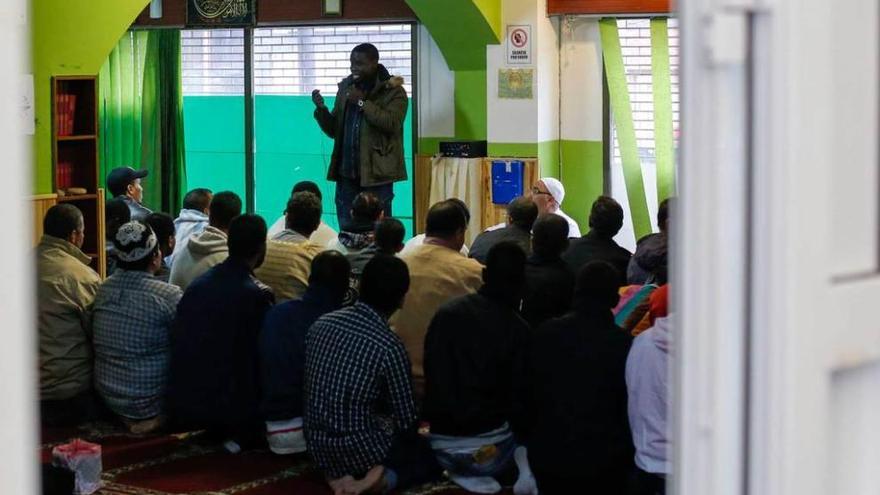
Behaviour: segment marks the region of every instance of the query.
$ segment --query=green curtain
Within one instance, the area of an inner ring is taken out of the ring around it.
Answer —
[[[145,202],[173,215],[180,210],[186,185],[182,87],[181,82],[181,54],[180,31],[176,30],[151,30],[148,35],[144,71],[142,110],[142,166],[150,171],[145,190]]]
[[[111,53],[99,74],[101,138],[100,143],[100,172],[102,186],[109,170],[121,166],[146,169],[151,172],[144,182],[144,202],[148,207],[174,215],[179,211],[186,187],[181,76],[180,30],[151,30],[127,32]]]
[[[143,73],[148,33],[144,31],[133,31],[125,34],[110,54],[99,73],[99,114],[100,130],[99,153],[99,179],[101,187],[105,187],[105,180],[108,172],[114,168],[122,166],[141,167],[142,111]]]

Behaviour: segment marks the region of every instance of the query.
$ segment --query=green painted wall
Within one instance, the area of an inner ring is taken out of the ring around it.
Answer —
[[[538,157],[541,177],[551,177],[560,179],[560,140],[553,140],[538,143]]]
[[[559,147],[560,151],[560,178],[566,189],[566,195],[563,205],[564,211],[577,221],[584,233],[589,230],[588,223],[589,210],[594,200],[603,193],[604,180],[603,163],[603,143],[599,141],[580,141],[562,140]]]
[[[148,0],[39,0],[32,2],[32,68],[35,80],[35,103],[36,133],[33,140],[35,165],[34,188],[35,193],[52,193],[51,106],[51,76],[56,75],[97,75],[108,55],[136,17],[148,5]]]
[[[485,140],[487,136],[487,79],[485,70],[475,70],[471,71],[455,71],[454,103],[455,107],[455,128],[456,138],[468,140]]]
[[[498,44],[501,39],[501,0],[406,0],[421,22],[425,24],[443,54],[450,69],[456,71],[486,69],[485,47],[489,44]]]
[[[300,180],[312,180],[321,187],[323,195],[324,221],[336,229],[335,184],[325,180],[334,142],[322,133],[312,117],[314,107],[309,96],[288,96],[258,95],[255,100],[255,175],[256,213],[262,215],[270,225],[283,213],[292,185]],[[232,190],[244,197],[244,98],[235,96],[189,96],[184,98],[184,113],[188,186],[193,187],[206,187],[215,191]],[[403,128],[409,180],[395,184],[394,216],[403,221],[409,232],[412,227],[412,122],[411,107]],[[328,98],[327,105],[332,106],[334,98]]]
[[[488,145],[488,156],[497,157],[533,158],[538,157],[538,144],[534,143],[496,143],[490,142]]]

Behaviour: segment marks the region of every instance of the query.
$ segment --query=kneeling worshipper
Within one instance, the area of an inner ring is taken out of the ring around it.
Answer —
[[[310,237],[320,224],[322,212],[321,200],[310,192],[298,192],[289,199],[286,210],[286,228],[267,242],[265,262],[253,272],[259,280],[272,288],[277,302],[282,302],[301,297],[306,291],[311,263],[315,256],[327,248],[310,242]]]
[[[81,251],[85,236],[83,213],[71,203],[61,203],[50,207],[43,220],[43,235],[35,251],[37,270],[37,319],[39,350],[40,410],[42,424],[49,426],[71,426],[94,418],[98,408],[92,389],[93,355],[90,336],[90,318],[93,302],[101,282],[97,273],[89,267],[91,259]]]
[[[403,343],[388,327],[388,317],[400,307],[409,287],[409,274],[405,263],[396,257],[380,255],[373,258],[365,267],[361,283],[361,300],[354,305],[322,316],[309,330],[306,339],[305,389],[305,435],[311,456],[336,493],[386,493],[428,482],[437,478],[440,471],[427,440],[418,433],[416,408],[413,395],[410,365]]]
[[[170,355],[171,327],[182,292],[178,287],[156,279],[154,275],[162,265],[163,261],[157,236],[145,222],[133,221],[120,226],[113,241],[118,261],[116,272],[100,286],[95,300],[93,318],[93,341],[95,353],[95,387],[111,411],[120,416],[131,432],[136,434],[154,431],[162,426]]]
[[[179,429],[206,429],[226,440],[223,445],[232,454],[244,448],[263,444],[265,428],[259,412],[259,393],[258,338],[264,317],[275,301],[271,290],[254,277],[253,272],[264,260],[266,247],[266,224],[260,216],[245,214],[234,218],[229,226],[227,259],[209,270],[190,285],[179,304],[174,326],[168,399],[169,415]]]
[[[312,262],[308,288],[301,298],[279,304],[272,308],[266,316],[259,339],[259,352],[262,390],[261,409],[265,422],[270,450],[277,454],[292,454],[306,451],[306,445],[303,430],[303,375],[305,356],[305,340],[308,329],[318,318],[341,307],[349,289],[350,266],[345,256],[333,250],[320,253]]]
[[[430,424],[430,440],[440,465],[449,473],[453,482],[468,490],[479,493],[498,493],[502,488],[497,479],[516,466],[520,476],[513,488],[516,495],[537,494],[535,480],[528,465],[526,449],[514,437],[526,427],[524,400],[526,391],[525,359],[528,343],[529,326],[518,314],[525,274],[526,254],[515,242],[506,241],[495,245],[488,253],[486,267],[483,273],[484,284],[477,293],[456,298],[441,307],[433,319],[426,334],[424,360],[426,391],[422,418]]]

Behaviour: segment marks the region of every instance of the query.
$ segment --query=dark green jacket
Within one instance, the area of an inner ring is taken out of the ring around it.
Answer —
[[[360,165],[359,174],[361,186],[367,187],[402,181],[407,179],[403,146],[403,126],[409,102],[403,84],[403,78],[392,75],[380,64],[377,83],[365,99],[365,103],[362,109],[364,118],[360,130]],[[314,115],[323,132],[335,140],[330,167],[328,173],[328,180],[337,181],[340,162],[342,158],[342,137],[344,126],[344,113],[346,109],[346,96],[353,80],[350,75],[338,84],[338,92],[332,112],[325,107],[316,109]]]

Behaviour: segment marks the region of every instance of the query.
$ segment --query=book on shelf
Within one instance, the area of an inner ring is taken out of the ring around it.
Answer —
[[[76,102],[77,96],[69,94],[58,94],[56,97],[56,127],[58,136],[71,136],[74,132],[74,122]]]

